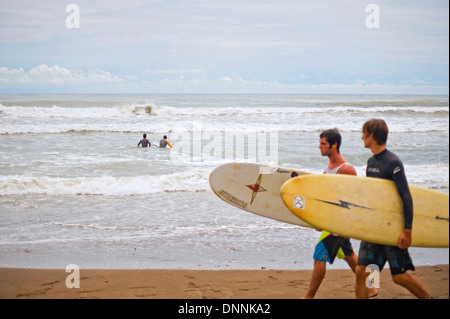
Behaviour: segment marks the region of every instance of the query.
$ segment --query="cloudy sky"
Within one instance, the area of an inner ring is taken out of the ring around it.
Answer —
[[[449,0],[173,0],[0,0],[0,93],[300,93],[400,93],[449,94]]]

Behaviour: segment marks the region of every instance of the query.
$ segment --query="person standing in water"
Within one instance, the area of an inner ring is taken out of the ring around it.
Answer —
[[[147,135],[145,134],[143,134],[143,139],[140,140],[138,144],[138,148],[140,145],[144,148],[149,147],[151,147],[151,143],[150,142],[147,138]]]
[[[167,137],[168,136],[164,135],[162,140],[160,142],[160,148],[166,148],[168,145],[170,148],[174,148],[173,147],[167,139]]]

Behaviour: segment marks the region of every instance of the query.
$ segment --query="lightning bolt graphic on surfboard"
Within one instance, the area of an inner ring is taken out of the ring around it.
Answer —
[[[355,204],[346,201],[340,200],[339,199],[339,203],[322,200],[317,200],[328,204],[329,204],[344,208],[349,209],[350,209],[350,206],[367,209],[372,210],[371,208]]]

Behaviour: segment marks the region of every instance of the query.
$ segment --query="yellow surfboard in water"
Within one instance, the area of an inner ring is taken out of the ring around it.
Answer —
[[[369,242],[397,246],[398,238],[404,228],[403,204],[393,181],[381,179],[335,174],[300,176],[289,180],[283,184],[280,191],[283,200],[289,210],[306,222],[317,227],[345,237],[358,239]],[[412,234],[412,246],[419,247],[435,247],[440,248],[449,247],[449,195],[445,193],[409,185],[412,196],[414,212]]]

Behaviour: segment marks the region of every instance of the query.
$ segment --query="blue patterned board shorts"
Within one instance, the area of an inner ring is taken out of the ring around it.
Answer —
[[[332,265],[336,257],[340,248],[342,248],[343,253],[346,257],[348,256],[352,256],[354,253],[352,245],[349,239],[339,236],[329,235],[318,243],[316,246],[313,259],[326,262],[328,262]]]
[[[415,270],[412,260],[407,249],[401,249],[396,246],[392,246],[369,243],[365,242],[361,242],[359,253],[358,264],[363,266],[376,265],[380,273],[387,261],[389,263],[390,270],[392,275],[402,274],[409,270]]]

